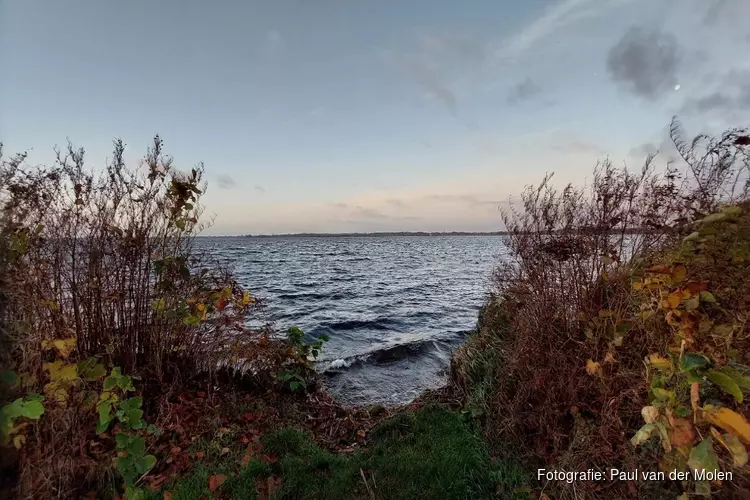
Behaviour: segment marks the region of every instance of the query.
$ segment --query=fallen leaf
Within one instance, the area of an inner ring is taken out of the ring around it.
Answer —
[[[590,359],[589,359],[586,364],[586,371],[589,375],[593,375],[601,373],[601,367],[600,363],[594,361]]]
[[[222,456],[228,453],[229,453],[230,449],[227,447],[223,447],[225,448],[222,448],[220,455],[222,455]]]
[[[733,460],[733,465],[736,467],[743,467],[748,461],[748,453],[746,447],[735,434],[727,433],[721,435],[712,427],[712,433],[717,439],[729,452],[732,456]]]
[[[195,457],[199,459],[203,458],[205,456],[205,452],[202,450],[200,450],[195,453]]]
[[[637,446],[646,441],[650,438],[656,428],[653,423],[648,423],[641,427],[631,439],[631,443],[635,446]]]
[[[653,366],[658,369],[663,370],[667,370],[671,368],[671,364],[670,360],[664,357],[657,353],[653,353],[648,356],[648,362]]]
[[[685,266],[681,264],[677,264],[673,266],[671,273],[672,280],[676,282],[681,282],[685,280],[687,274],[687,270]]]
[[[707,405],[703,408],[707,420],[711,423],[738,436],[745,444],[750,444],[750,425],[743,415],[739,414],[728,408],[724,407],[717,408],[711,405]]]
[[[719,470],[718,459],[713,448],[713,441],[711,437],[708,437],[692,448],[688,462],[691,469],[696,470],[704,470],[708,473],[713,473]]]
[[[693,425],[689,420],[682,418],[676,418],[668,411],[668,420],[671,427],[671,443],[676,447],[680,447],[690,445],[694,441],[696,434]]]
[[[669,294],[667,298],[667,302],[670,308],[674,309],[678,308],[682,300],[682,296],[679,290]]]
[[[169,491],[164,491],[163,496],[163,500],[171,500],[172,498],[172,493]]]
[[[642,416],[646,424],[651,424],[659,417],[660,413],[659,409],[653,406],[644,406],[641,411]]]
[[[214,491],[222,485],[226,480],[228,476],[221,474],[217,474],[209,477],[209,490]]]

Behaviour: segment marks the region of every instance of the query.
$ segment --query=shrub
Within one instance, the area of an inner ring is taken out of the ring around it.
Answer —
[[[735,228],[730,232],[734,247],[710,234],[693,236],[696,220],[711,220],[722,207],[740,205],[750,195],[750,159],[744,130],[730,130],[717,139],[702,136],[685,143],[676,119],[670,129],[680,160],[658,170],[651,155],[639,174],[605,161],[596,166],[592,184],[587,190],[568,186],[558,191],[548,175],[539,186],[528,188],[504,216],[509,235],[506,241],[510,261],[500,265],[495,274],[495,293],[485,309],[479,331],[457,354],[453,378],[473,403],[486,412],[486,435],[498,450],[510,444],[535,464],[552,464],[566,470],[613,467],[623,469],[642,463],[654,470],[664,454],[653,447],[635,448],[629,440],[644,423],[641,412],[662,389],[669,391],[683,374],[676,367],[688,352],[704,355],[714,369],[721,371],[728,367],[730,349],[744,350],[748,330],[743,321],[743,293],[750,271],[744,261],[734,263],[731,273],[707,256],[729,251],[739,254],[741,246],[750,244],[743,229]],[[696,314],[683,314],[687,301],[714,315],[707,292],[729,287],[734,290],[721,298],[728,316],[712,320],[734,325],[723,344],[711,336],[675,344],[676,324]],[[657,419],[670,437],[682,423],[677,411],[690,410],[700,431],[699,409],[694,412],[681,386],[669,404],[662,404]],[[609,497],[648,492],[648,485],[617,483],[582,485]],[[674,358],[674,379],[644,368],[644,359],[655,355]],[[686,288],[701,272],[710,272],[715,287],[688,293]],[[679,312],[670,313],[659,305],[678,289],[680,294]],[[639,292],[632,289],[660,264],[662,282],[651,281]],[[685,237],[701,246],[688,255],[682,241]],[[556,485],[561,495],[575,496],[570,485]],[[732,398],[724,395],[716,402],[731,408]],[[710,375],[717,381],[736,389],[722,376]],[[688,455],[694,442],[679,444]],[[735,406],[741,415],[748,408]],[[489,357],[486,350],[499,353]],[[676,405],[678,399],[688,407]]]
[[[16,418],[34,419],[38,411],[25,411],[39,401],[23,396],[28,392],[44,392],[44,416],[12,439],[16,442],[29,438],[17,453],[21,471],[20,496],[40,498],[74,496],[79,486],[111,475],[109,461],[92,460],[91,439],[101,404],[92,404],[89,397],[91,381],[104,376],[108,368],[121,367],[122,373],[143,378],[143,390],[165,394],[173,385],[202,372],[211,373],[221,364],[241,365],[244,359],[253,357],[268,332],[246,329],[245,320],[258,306],[257,301],[236,283],[229,271],[218,266],[194,248],[194,237],[209,224],[199,202],[205,190],[202,164],[184,172],[176,169],[157,135],[138,168],[124,165],[125,144],[116,139],[111,161],[102,169],[87,168],[84,151],[71,146],[57,151],[54,166],[30,166],[24,153],[5,159],[0,151],[0,362],[20,375],[20,382],[2,398],[17,402],[3,408],[3,429]],[[149,401],[138,396],[109,404],[119,426],[138,430],[128,418],[148,411]],[[152,457],[127,452],[121,460],[121,472],[130,483],[152,463]],[[120,437],[116,444],[121,449],[141,450],[139,438],[133,435],[132,442]],[[107,452],[92,454],[102,459],[115,453],[114,442]],[[100,421],[102,433],[108,422]]]

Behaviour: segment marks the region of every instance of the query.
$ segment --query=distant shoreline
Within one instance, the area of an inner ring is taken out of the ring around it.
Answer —
[[[247,238],[338,238],[345,237],[349,238],[364,237],[383,237],[406,236],[427,236],[431,237],[442,236],[503,236],[509,234],[506,232],[373,232],[369,233],[291,233],[279,234],[239,235],[233,237]],[[231,237],[233,236],[205,236],[208,237]]]

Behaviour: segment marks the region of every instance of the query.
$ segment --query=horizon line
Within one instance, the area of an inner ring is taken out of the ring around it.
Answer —
[[[355,237],[378,236],[471,236],[475,235],[480,236],[507,235],[508,231],[378,231],[376,232],[306,232],[284,233],[247,234],[225,235],[197,235],[197,237],[231,237],[254,238],[285,237]]]

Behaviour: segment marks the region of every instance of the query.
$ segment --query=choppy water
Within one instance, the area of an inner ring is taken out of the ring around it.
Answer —
[[[255,294],[266,299],[268,313],[280,330],[295,325],[310,334],[326,333],[330,338],[319,358],[318,368],[332,393],[346,404],[407,403],[424,389],[438,387],[444,383],[451,353],[475,326],[479,309],[488,290],[491,268],[503,251],[502,236],[447,236],[429,237],[400,236],[394,237],[268,238],[199,238],[199,246],[209,250],[212,256],[233,267],[239,282]]]

